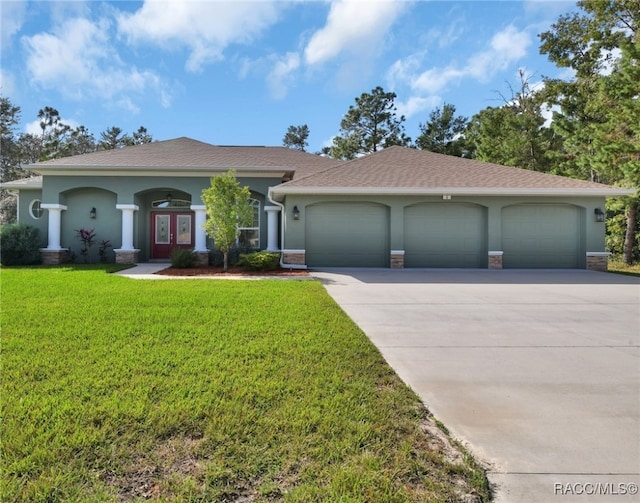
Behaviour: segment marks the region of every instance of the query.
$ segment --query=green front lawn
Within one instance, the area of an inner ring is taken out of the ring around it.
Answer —
[[[475,493],[488,500],[485,476],[467,455],[444,447],[442,439],[427,432],[433,421],[418,400],[386,364],[376,349],[315,281],[133,280],[104,273],[104,268],[74,266],[55,268],[2,268],[0,272],[2,301],[1,464],[1,502],[194,501],[398,502],[405,501],[462,501],[464,493]]]

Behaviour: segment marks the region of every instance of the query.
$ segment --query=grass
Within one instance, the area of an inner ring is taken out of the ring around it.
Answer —
[[[608,264],[608,271],[611,272],[633,276],[640,277],[640,263],[636,263],[631,265],[626,264],[621,260],[610,260]]]
[[[319,283],[308,281],[243,281],[179,280],[141,281],[105,274],[105,266],[48,268],[2,268],[2,351],[1,502],[189,501],[194,502],[392,502],[465,501],[464,494],[478,494],[476,502],[489,500],[485,474],[466,453],[453,450],[429,429],[435,424],[419,401],[386,364],[377,350],[330,298]]]

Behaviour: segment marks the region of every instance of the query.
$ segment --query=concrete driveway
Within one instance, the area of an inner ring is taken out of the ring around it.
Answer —
[[[488,475],[498,502],[640,501],[637,490],[640,479],[640,284],[639,278],[582,270],[438,270],[326,269],[313,274],[322,280],[328,292],[365,332],[404,381],[420,396],[430,410],[488,466]]]

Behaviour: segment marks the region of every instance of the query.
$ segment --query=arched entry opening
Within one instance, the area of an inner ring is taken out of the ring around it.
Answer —
[[[174,248],[194,249],[195,238],[194,234],[195,228],[195,215],[191,208],[191,200],[188,194],[177,191],[157,191],[147,195],[149,211],[150,259],[155,260],[168,260]]]

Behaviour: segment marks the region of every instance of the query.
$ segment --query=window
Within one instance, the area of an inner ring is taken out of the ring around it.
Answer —
[[[177,215],[177,237],[176,244],[181,245],[191,245],[192,241],[191,230],[191,222],[192,218],[191,215]]]
[[[238,243],[241,248],[259,249],[260,245],[260,202],[254,199],[250,199],[250,204],[253,209],[253,221],[251,225],[246,227],[239,227],[240,233]]]
[[[29,212],[32,218],[36,219],[40,219],[45,211],[41,208],[41,201],[36,199],[37,200],[34,200],[30,203]]]
[[[167,208],[190,208],[191,204],[191,201],[183,200],[178,200],[169,198],[165,198],[167,199],[156,200],[152,202],[152,208],[158,208],[162,209]]]

